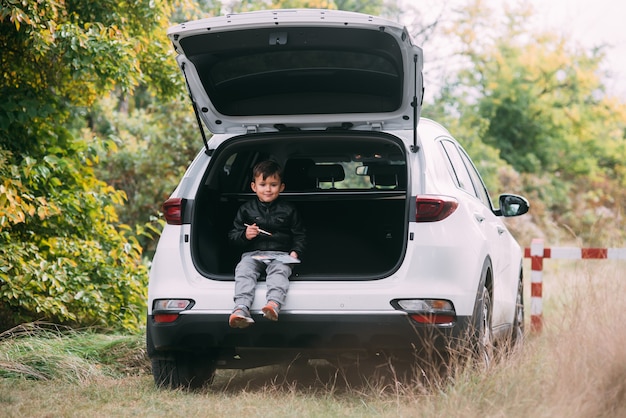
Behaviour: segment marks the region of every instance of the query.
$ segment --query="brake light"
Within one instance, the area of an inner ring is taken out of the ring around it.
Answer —
[[[416,322],[421,324],[442,325],[448,325],[456,322],[456,313],[453,305],[451,301],[443,299],[400,299],[391,301],[391,304],[394,308],[406,311],[410,318]]]
[[[184,209],[185,199],[179,198],[169,198],[163,205],[162,210],[163,208],[164,217],[167,223],[173,225],[181,225],[183,222],[183,213]]]
[[[154,317],[154,321],[157,323],[169,323],[173,322],[177,319],[179,315],[177,313],[175,314],[155,314]]]
[[[456,321],[456,317],[453,315],[431,314],[427,315],[413,314],[409,316],[417,322],[423,324],[437,324],[437,325],[454,323]]]
[[[161,299],[154,301],[153,310],[153,316],[155,323],[170,323],[175,321],[179,317],[179,313],[183,311],[191,308],[194,304],[193,300],[187,299]]]
[[[455,198],[448,196],[436,196],[433,195],[429,196],[416,196],[416,209],[415,218],[416,222],[434,222],[443,220],[452,214],[458,206],[458,202]]]

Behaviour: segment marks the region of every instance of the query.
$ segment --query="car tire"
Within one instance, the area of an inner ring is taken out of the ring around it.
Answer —
[[[473,353],[477,361],[486,367],[489,367],[492,361],[494,353],[493,346],[494,346],[492,324],[492,301],[489,289],[483,284],[480,294],[475,315],[473,339]]]
[[[162,353],[155,350],[151,336],[150,327],[148,327],[146,338],[147,353],[151,360],[152,372],[155,384],[158,388],[171,389],[185,388],[192,389],[200,388],[206,384],[212,383],[215,375],[217,360],[213,352],[170,352]]]
[[[151,359],[152,369],[154,380],[157,387],[161,388],[174,389],[181,388],[196,389],[212,382],[214,378],[216,369],[216,363],[214,359],[210,357],[204,357],[198,353],[174,352],[161,356],[157,356]]]
[[[523,344],[525,336],[525,330],[524,321],[525,321],[523,289],[523,281],[520,276],[517,293],[516,300],[516,304],[513,325],[511,335],[510,347],[511,351],[520,348]]]

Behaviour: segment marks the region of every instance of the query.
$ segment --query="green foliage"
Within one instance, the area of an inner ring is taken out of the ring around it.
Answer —
[[[167,101],[145,95],[141,88],[135,90],[132,96],[121,91],[103,98],[88,111],[89,126],[82,126],[82,137],[89,138],[94,135],[106,139],[99,155],[102,163],[96,167],[97,177],[125,193],[127,199],[122,206],[117,207],[122,222],[131,225],[142,225],[158,217],[161,205],[177,185],[186,168],[201,147],[202,142],[188,96],[182,97],[186,89],[181,85],[179,93],[173,94]],[[225,10],[236,12],[273,8],[306,7],[323,7],[374,13],[381,11],[383,0],[372,0],[364,2],[346,1],[312,1],[298,0],[280,1],[247,1],[225,2]],[[178,21],[210,16],[219,13],[219,2],[182,0],[176,3],[172,19]],[[149,252],[154,248],[155,236],[140,238],[143,248]],[[175,75],[182,83],[182,75]]]
[[[117,189],[125,191],[126,199],[123,205],[117,205],[121,222],[130,225],[152,225],[154,219],[159,217],[161,205],[170,195],[182,177],[187,167],[203,145],[189,99],[185,97],[165,103],[151,103],[144,107],[134,107],[127,111],[119,111],[119,99],[112,95],[101,100],[92,110],[92,130],[85,130],[83,134],[87,137],[94,135],[107,139],[105,145],[99,152],[102,163],[96,167],[97,176]],[[151,234],[146,234],[140,239],[143,249],[153,250],[158,232],[153,230]]]
[[[500,178],[498,174],[501,168],[505,167],[512,170],[508,163],[500,158],[499,150],[495,147],[484,143],[483,139],[489,126],[488,120],[473,112],[460,111],[463,102],[462,98],[457,98],[447,90],[443,90],[436,103],[431,106],[424,106],[422,116],[431,118],[444,126],[461,142],[480,172],[487,187],[491,191],[510,191]]]
[[[384,0],[267,0],[247,0],[243,1],[239,0],[231,0],[225,2],[225,9],[229,12],[242,12],[267,9],[290,9],[297,8],[328,9],[343,10],[378,15],[383,14],[387,7]]]
[[[173,9],[170,16],[170,22],[175,23],[181,23],[187,21],[195,20],[211,16],[214,16],[219,14],[222,7],[222,1],[218,0],[173,0],[171,3]]]
[[[142,260],[143,249],[150,248],[157,233],[159,204],[170,194],[201,143],[188,99],[182,97],[185,87],[165,33],[170,20],[177,22],[217,14],[222,6],[218,0],[160,0],[80,2],[75,0],[2,0],[0,11],[0,65],[4,71],[0,83],[0,223],[0,328],[35,319],[136,330],[143,318],[147,269]],[[559,238],[564,231],[585,242],[623,244],[625,228],[621,214],[626,206],[626,104],[606,93],[599,71],[605,55],[602,49],[586,51],[552,34],[535,34],[525,26],[533,12],[518,5],[496,16],[479,0],[459,13],[452,34],[465,42],[459,54],[471,64],[440,92],[436,104],[424,106],[424,114],[445,124],[466,147],[493,192],[519,192],[531,198],[531,219],[550,238]],[[252,0],[225,2],[224,10],[236,12],[281,7],[316,7],[399,15],[393,4],[382,0]]]
[[[81,325],[91,325],[132,330],[138,329],[144,313],[147,270],[141,259],[140,233],[150,234],[150,226],[133,228],[119,223],[116,207],[123,202],[125,195],[96,177],[94,171],[102,144],[98,138],[79,139],[72,132],[85,107],[113,88],[129,92],[140,83],[150,86],[150,92],[164,96],[181,87],[165,48],[166,6],[159,1],[122,2],[114,1],[96,2],[18,1],[4,0],[0,12],[0,41],[3,46],[0,62],[4,72],[0,82],[0,200],[0,293],[2,326],[38,319]]]
[[[272,0],[273,8],[309,8],[332,9],[342,10],[379,15],[383,5],[383,0]]]
[[[483,156],[493,158],[492,150],[497,150],[500,158],[516,173],[521,181],[518,192],[526,193],[531,199],[533,218],[547,233],[555,223],[568,235],[572,234],[586,242],[625,239],[623,232],[616,234],[611,230],[624,231],[619,215],[626,206],[625,180],[626,105],[606,93],[599,69],[604,58],[602,49],[585,50],[551,33],[536,33],[526,27],[533,10],[518,5],[497,16],[477,0],[461,12],[452,32],[463,41],[462,54],[469,64],[440,94],[434,114],[453,115],[450,125],[464,142],[480,167]],[[507,182],[492,177],[502,175],[502,171],[486,167],[487,184],[498,189]]]
[[[3,303],[3,314],[10,314],[9,324],[41,318],[61,322],[137,329],[143,312],[146,280],[146,268],[141,262],[141,246],[129,227],[115,226],[118,218],[113,205],[121,203],[123,194],[94,177],[89,150],[78,150],[72,159],[60,149],[39,159],[24,157],[20,164],[8,164],[12,157],[7,151],[0,163],[0,178],[4,179],[0,189],[0,296]]]
[[[145,345],[145,336],[141,333],[130,335],[109,335],[97,333],[92,330],[74,331],[43,323],[29,323],[0,333],[0,378],[13,378],[44,381],[53,380],[75,384],[81,384],[106,377],[123,378],[132,375],[144,374],[149,371],[149,362],[142,349]]]

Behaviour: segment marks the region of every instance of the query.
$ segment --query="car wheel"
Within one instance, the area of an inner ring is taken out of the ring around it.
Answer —
[[[155,350],[151,336],[150,327],[148,327],[146,338],[147,353],[151,360],[152,372],[156,387],[169,389],[186,388],[194,389],[212,383],[216,369],[216,356],[211,352],[205,352],[201,353],[193,352],[174,352],[162,353]]]
[[[492,319],[492,303],[490,294],[487,287],[483,286],[479,301],[479,306],[477,312],[477,317],[475,322],[476,326],[474,333],[474,353],[479,361],[483,363],[486,367],[490,366],[493,356],[493,342]]]
[[[154,380],[157,387],[170,389],[185,388],[193,389],[202,387],[203,385],[212,383],[216,369],[216,363],[214,358],[209,355],[205,356],[199,353],[175,352],[160,356],[156,356],[151,359],[152,369]]]
[[[523,283],[522,279],[520,279],[517,292],[515,314],[511,336],[511,350],[521,347],[524,341],[525,334],[524,321],[524,310],[523,287]]]

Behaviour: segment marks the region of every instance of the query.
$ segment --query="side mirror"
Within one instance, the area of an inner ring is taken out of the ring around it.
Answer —
[[[499,202],[500,208],[494,211],[497,216],[512,217],[518,216],[524,214],[528,212],[530,208],[529,202],[524,197],[512,194],[503,194],[499,196]]]

